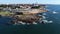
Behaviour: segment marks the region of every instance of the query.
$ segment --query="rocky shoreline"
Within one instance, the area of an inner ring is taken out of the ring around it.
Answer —
[[[45,9],[45,5],[40,4],[42,5],[38,4],[19,4],[15,6],[13,5],[0,5],[0,11],[1,9],[0,15],[5,16],[7,16],[13,18],[15,20],[11,20],[8,24],[15,24],[24,23],[28,24],[27,23],[31,24],[35,23],[36,24],[35,22],[39,22],[42,21],[42,15],[41,16],[37,16],[38,13],[40,13],[40,14],[48,11]],[[19,5],[19,6],[18,7],[18,5]],[[2,15],[2,13],[3,13],[3,14]],[[42,22],[42,23],[43,23],[44,22]]]
[[[35,22],[37,22],[42,19],[42,16],[30,15],[17,15],[19,16],[15,15],[15,16],[11,18],[13,18],[15,19],[9,22],[9,23],[13,24],[17,24],[23,22],[21,23],[25,23],[28,24],[26,23],[33,24]],[[40,18],[41,18],[41,19],[40,20]]]

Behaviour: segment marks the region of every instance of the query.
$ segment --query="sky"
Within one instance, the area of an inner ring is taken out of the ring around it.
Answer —
[[[0,0],[0,4],[24,4],[22,3],[27,4],[37,3],[40,4],[60,4],[60,0]]]

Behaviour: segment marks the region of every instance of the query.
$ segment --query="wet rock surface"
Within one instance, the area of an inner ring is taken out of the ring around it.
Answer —
[[[35,22],[39,21],[40,18],[42,18],[42,16],[30,15],[15,15],[13,18],[15,19],[11,21],[12,24],[19,23],[19,21],[21,21],[25,23],[31,23],[31,25],[34,21]]]

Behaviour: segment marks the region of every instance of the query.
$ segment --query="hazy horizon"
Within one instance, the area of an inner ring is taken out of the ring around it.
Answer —
[[[0,4],[31,4],[35,3],[40,4],[60,4],[60,1],[58,0],[49,0],[51,1],[47,0],[0,0]]]

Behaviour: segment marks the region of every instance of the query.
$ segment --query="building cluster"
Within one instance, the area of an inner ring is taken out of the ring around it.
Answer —
[[[0,11],[1,9],[6,10],[17,9],[29,9],[40,8],[40,7],[43,8],[45,7],[45,5],[35,4],[11,4],[5,5],[7,4],[1,4],[0,7]]]

